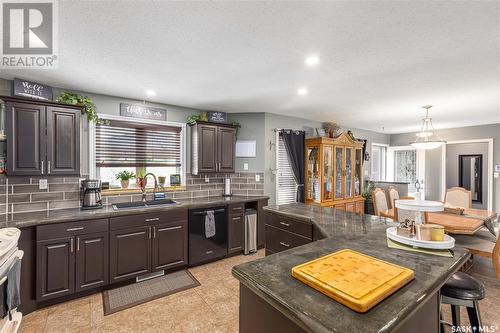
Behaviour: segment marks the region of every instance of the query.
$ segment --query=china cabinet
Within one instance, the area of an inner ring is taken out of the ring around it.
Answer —
[[[364,200],[362,196],[363,172],[362,168],[363,160],[362,147],[363,149],[363,143],[355,139],[347,133],[343,133],[335,138],[328,138],[322,137],[306,139],[306,203],[324,206],[332,206],[336,208],[358,213],[363,213],[364,207]]]

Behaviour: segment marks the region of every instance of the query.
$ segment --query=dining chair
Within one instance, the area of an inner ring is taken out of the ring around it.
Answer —
[[[475,233],[474,235],[462,235],[454,234],[455,242],[456,245],[465,248],[470,251],[473,256],[479,256],[487,258],[492,260],[492,265],[496,275],[497,279],[500,279],[500,238],[497,236],[493,236],[487,229],[483,228]]]
[[[372,198],[374,209],[375,215],[389,218],[394,219],[394,216],[393,211],[388,208],[387,200],[385,192],[380,188],[375,188],[372,192]]]
[[[455,207],[467,208],[471,208],[472,202],[471,191],[465,189],[461,187],[453,187],[446,190],[444,201],[445,204],[451,205]]]
[[[388,188],[388,190],[390,202],[392,206],[391,208],[395,208],[394,204],[395,200],[396,200],[403,199],[401,200],[410,199],[414,199],[414,197],[408,196],[404,196],[400,197],[398,189],[395,186],[391,185]]]

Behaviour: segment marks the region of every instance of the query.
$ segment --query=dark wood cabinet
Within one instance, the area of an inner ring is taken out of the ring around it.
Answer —
[[[265,217],[265,241],[266,255],[277,253],[283,251],[302,245],[309,243],[313,241],[313,225],[305,221],[289,218],[282,215],[266,212],[263,214]]]
[[[44,173],[44,167],[46,151],[45,133],[46,121],[46,116],[45,107],[40,105],[24,103],[18,103],[6,102],[6,127],[8,147],[7,152],[7,175],[40,175]]]
[[[101,286],[108,284],[109,270],[109,254],[108,233],[106,232],[100,232],[102,233],[97,233],[79,236],[76,237],[76,263],[75,288],[76,292]]]
[[[230,215],[228,221],[228,253],[234,253],[243,251],[244,247],[244,217],[243,213],[238,215]]]
[[[14,97],[0,96],[0,99],[6,103],[7,160],[7,175],[80,175],[80,120],[81,108],[76,106],[68,106],[55,103],[36,101]]]
[[[187,260],[188,256],[187,251],[188,247],[187,240],[187,221],[165,224],[153,226],[152,258],[152,271],[169,269],[187,265]]]
[[[51,107],[47,107],[47,174],[59,175],[80,174],[80,110]]]
[[[37,293],[36,297],[39,302],[45,300],[72,294],[75,290],[75,266],[74,241],[74,237],[67,237],[57,239],[37,241],[37,277],[36,281],[37,287]]]
[[[110,278],[112,282],[129,279],[149,272],[151,264],[151,226],[142,226],[120,230],[110,232]]]
[[[192,147],[191,151],[192,155],[192,160],[191,162],[192,168],[191,172],[196,175],[200,173],[233,173],[235,169],[235,156],[236,128],[228,124],[219,124],[200,122],[192,126]]]

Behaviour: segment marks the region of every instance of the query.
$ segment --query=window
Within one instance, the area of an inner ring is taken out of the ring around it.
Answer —
[[[387,145],[376,144],[372,144],[371,163],[371,176],[372,180],[382,181],[386,181],[386,174],[387,152]]]
[[[183,163],[183,125],[159,124],[139,121],[119,120],[113,118],[108,123],[95,125],[95,157],[96,175],[104,182],[109,182],[111,188],[120,188],[120,181],[116,179],[116,173],[126,170],[137,174],[138,172],[153,173],[156,177],[162,176],[166,178],[165,186],[169,186],[170,174],[181,174],[181,179],[184,184]],[[135,181],[131,181],[131,188],[136,187]],[[155,184],[150,181],[147,187],[151,187]]]
[[[416,150],[399,150],[394,152],[394,181],[399,182],[408,182],[408,192],[412,193],[416,192],[415,183],[417,179],[417,154]]]
[[[277,169],[276,186],[276,204],[283,204],[296,202],[297,186],[291,166],[288,157],[282,136],[279,132],[277,132],[276,143],[277,141],[276,150],[276,164]]]

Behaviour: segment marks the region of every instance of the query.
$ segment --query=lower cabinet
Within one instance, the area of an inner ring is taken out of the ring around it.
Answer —
[[[152,270],[162,270],[187,265],[188,250],[187,237],[187,228],[185,223],[169,223],[160,225],[153,226],[152,260]]]
[[[243,251],[244,245],[244,216],[242,213],[237,215],[230,215],[228,219],[228,253],[234,253]]]
[[[266,223],[266,234],[265,238],[266,242],[266,255],[280,252],[292,248],[310,243],[313,241],[313,227],[311,223],[286,217],[285,216],[267,212],[265,213]]]
[[[43,301],[68,295],[81,291],[105,285],[108,283],[108,260],[109,256],[108,235],[108,219],[95,220],[49,225],[37,226],[37,242],[36,247],[37,251],[36,270],[36,301]]]

